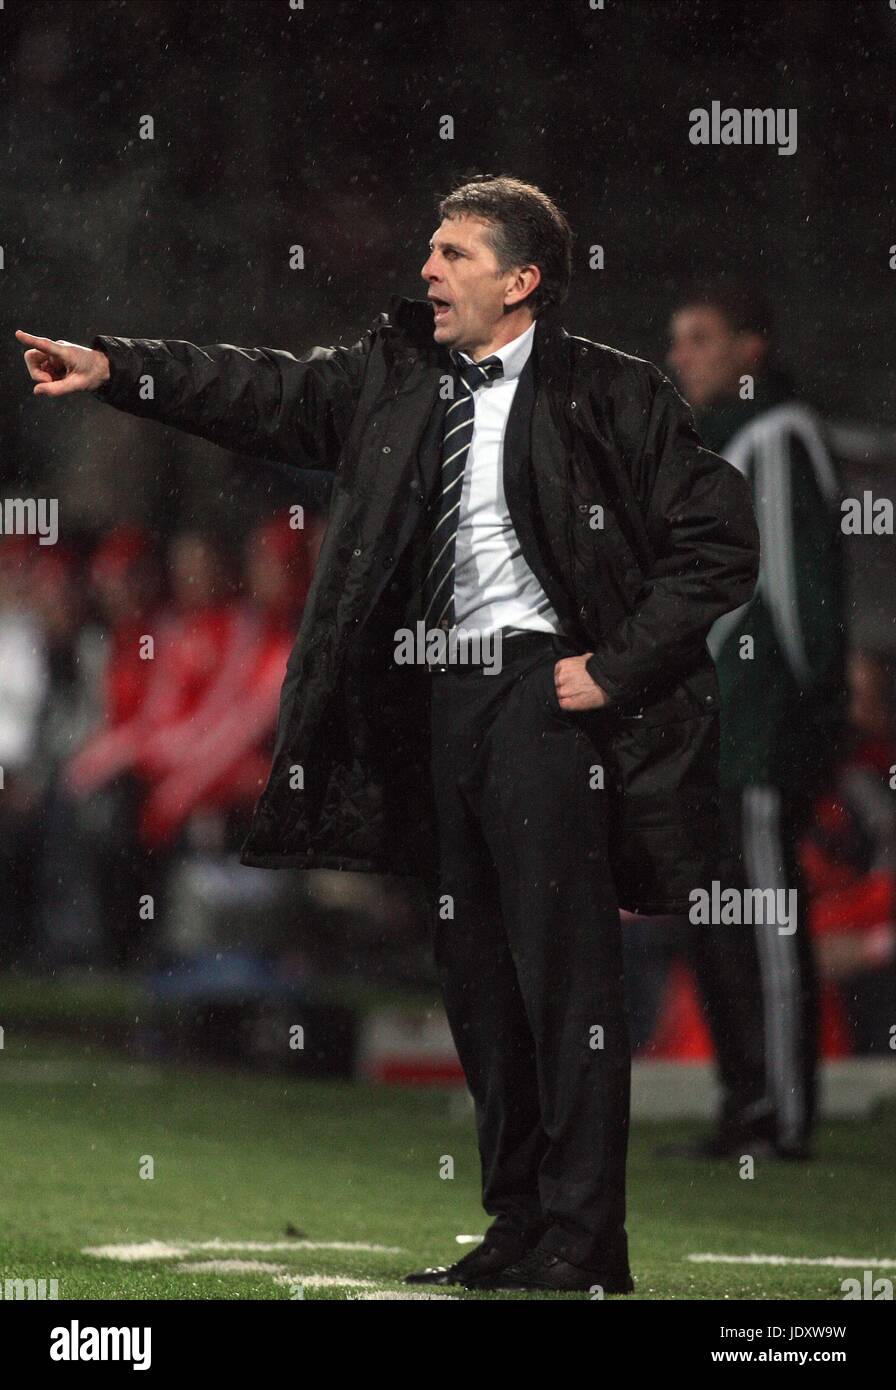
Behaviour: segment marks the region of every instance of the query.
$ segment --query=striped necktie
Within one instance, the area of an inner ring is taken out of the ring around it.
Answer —
[[[503,375],[503,364],[498,356],[492,355],[477,363],[466,362],[452,349],[451,356],[455,366],[455,398],[445,413],[441,473],[441,489],[436,505],[436,521],[427,543],[425,576],[422,586],[424,620],[426,631],[432,627],[453,628],[456,622],[454,606],[455,545],[458,527],[463,480],[473,429],[475,407],[474,392],[486,381]]]

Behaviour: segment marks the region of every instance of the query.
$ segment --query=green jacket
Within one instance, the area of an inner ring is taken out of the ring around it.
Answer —
[[[746,604],[715,621],[707,641],[716,664],[721,696],[721,784],[730,788],[766,783],[813,796],[828,776],[845,719],[846,597],[840,516],[841,486],[816,415],[794,399],[790,381],[781,373],[770,373],[758,381],[754,401],[736,401],[697,416],[698,431],[708,447],[724,455],[750,482],[761,541],[760,573],[754,596]]]

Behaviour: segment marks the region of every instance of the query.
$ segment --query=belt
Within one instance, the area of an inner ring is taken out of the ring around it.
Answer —
[[[504,657],[515,659],[531,656],[535,652],[549,648],[557,641],[558,635],[547,631],[507,627],[498,630],[501,635],[501,649],[502,663],[506,664]],[[425,668],[431,675],[451,672],[459,674],[469,671],[480,671],[486,663],[480,660],[466,661],[462,660],[463,644],[458,644],[458,654],[461,659],[444,663],[426,662]],[[494,648],[495,634],[488,634]]]

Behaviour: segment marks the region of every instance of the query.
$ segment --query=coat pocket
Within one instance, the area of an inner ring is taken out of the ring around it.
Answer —
[[[720,708],[720,698],[717,675],[713,665],[705,663],[663,690],[654,692],[643,701],[629,701],[609,707],[610,716],[624,728],[639,722],[647,726],[656,726],[692,720],[697,717],[717,714]]]
[[[609,729],[612,786],[616,798],[611,822],[611,855],[620,906],[631,912],[667,913],[688,911],[692,889],[708,887],[716,872],[720,853],[719,738],[719,711],[657,721],[655,709],[616,714]]]

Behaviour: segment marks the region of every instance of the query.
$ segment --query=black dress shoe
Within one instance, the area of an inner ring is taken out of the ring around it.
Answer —
[[[523,1255],[528,1246],[518,1244],[506,1245],[485,1241],[450,1266],[435,1267],[406,1275],[403,1282],[408,1284],[477,1286],[479,1279],[496,1275]]]
[[[479,1289],[577,1291],[590,1291],[599,1287],[604,1294],[626,1294],[635,1291],[629,1270],[603,1271],[576,1266],[551,1253],[536,1249],[530,1251],[515,1263],[491,1276],[480,1279],[470,1286]]]

